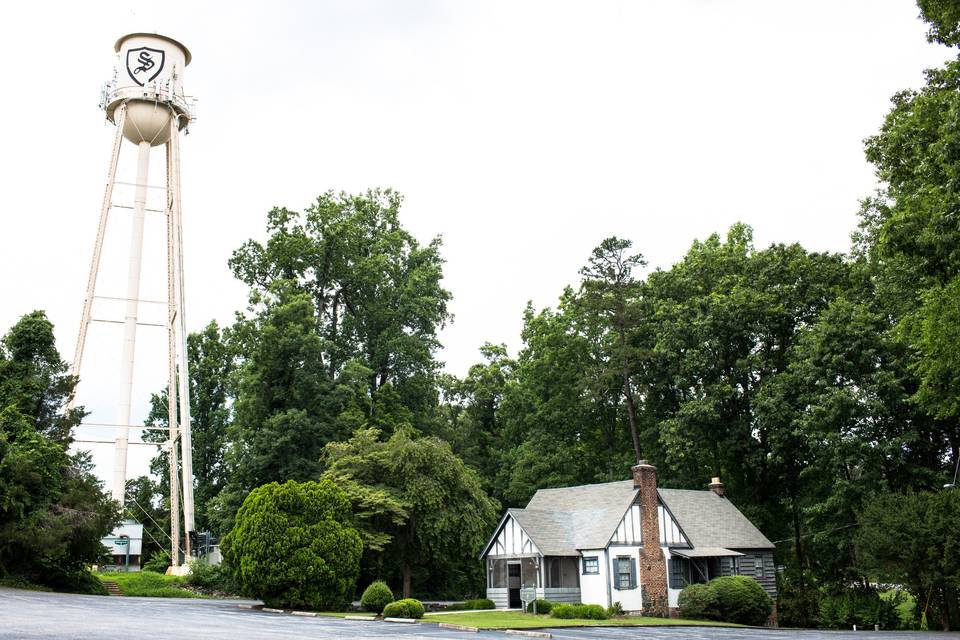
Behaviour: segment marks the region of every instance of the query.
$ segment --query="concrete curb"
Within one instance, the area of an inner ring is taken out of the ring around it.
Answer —
[[[382,620],[385,622],[402,623],[413,624],[417,622],[417,620],[410,618],[404,618],[386,617]]]
[[[538,631],[532,631],[509,629],[504,630],[505,634],[516,635],[538,638],[545,638],[550,639],[553,637],[551,633]]]
[[[238,604],[237,607],[242,609],[259,610],[263,609],[264,605],[252,604]]]
[[[342,618],[348,620],[376,621],[376,618],[372,616],[350,615],[347,615]]]
[[[280,609],[264,607],[261,610],[265,612],[276,613],[285,613],[284,609]]]
[[[318,614],[314,612],[304,611],[291,611],[290,613],[295,616],[314,617],[318,617]]]
[[[470,632],[478,632],[480,628],[476,627],[462,625],[449,623],[438,623],[439,628],[461,631]]]

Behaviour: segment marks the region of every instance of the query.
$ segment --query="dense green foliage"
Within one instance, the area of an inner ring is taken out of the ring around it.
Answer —
[[[563,619],[575,619],[604,620],[609,619],[610,615],[604,607],[594,604],[556,604],[550,610],[550,616],[554,618]]]
[[[82,408],[64,410],[77,380],[70,375],[55,346],[53,327],[42,311],[36,311],[22,317],[0,341],[0,577],[8,577],[41,584],[60,590],[102,593],[102,586],[90,576],[87,567],[100,562],[105,552],[100,540],[117,524],[117,506],[102,491],[100,484],[94,477],[88,455],[68,453],[73,429],[85,414]]]
[[[406,598],[389,603],[383,609],[383,617],[403,618],[418,619],[423,617],[425,611],[423,605],[420,600],[410,598]]]
[[[352,599],[358,574],[362,544],[360,536],[352,526],[350,505],[342,490],[328,480],[300,483],[289,481],[283,484],[269,483],[250,492],[236,516],[234,527],[222,542],[224,555],[232,569],[237,583],[243,591],[261,599],[270,606],[311,608],[317,610],[339,610]]]
[[[378,614],[381,613],[386,605],[394,601],[394,596],[388,585],[382,581],[378,580],[371,583],[364,591],[361,597],[361,604],[365,610],[374,612]]]
[[[230,569],[222,563],[217,565],[211,565],[204,559],[193,561],[190,567],[190,571],[186,578],[187,584],[206,593],[240,595],[240,590]]]
[[[856,539],[861,565],[881,582],[902,585],[912,594],[922,617],[931,622],[938,620],[943,629],[960,627],[960,526],[960,490],[933,493],[890,494],[879,496],[868,504],[861,515],[861,525]]]
[[[900,619],[897,609],[899,600],[883,598],[877,590],[869,588],[852,588],[825,595],[820,601],[819,626],[827,628],[842,629],[851,629],[854,625],[862,629],[870,629],[877,625],[882,629],[897,629],[900,625]]]
[[[400,570],[404,596],[411,595],[415,578],[418,585],[431,583],[434,589],[456,592],[468,590],[482,569],[474,558],[498,519],[498,507],[484,493],[477,473],[453,454],[448,444],[435,437],[420,437],[406,429],[397,430],[388,440],[381,440],[377,429],[360,429],[346,442],[328,444],[326,457],[328,469],[323,476],[343,488],[353,504],[358,526],[364,533],[367,544],[366,564],[385,574]]]
[[[694,583],[684,587],[678,598],[678,606],[681,617],[689,619],[699,619],[720,620],[719,604],[716,592],[709,584],[701,583]]]

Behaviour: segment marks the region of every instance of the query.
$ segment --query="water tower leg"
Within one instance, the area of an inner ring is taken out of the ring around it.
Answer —
[[[140,142],[138,146],[138,162],[129,252],[128,278],[126,296],[126,308],[124,326],[124,338],[121,365],[121,382],[119,415],[116,439],[113,496],[114,500],[124,504],[126,476],[128,435],[131,416],[131,400],[137,324],[146,198],[150,151],[151,147],[149,142]]]
[[[92,304],[94,299],[104,238],[108,220],[109,212],[112,206],[112,196],[123,136],[122,132],[125,120],[126,108],[122,106],[117,109],[116,134],[112,152],[102,206],[88,278],[81,321],[71,369],[71,375],[79,378],[85,345],[85,341],[91,318]],[[67,412],[73,408],[75,401],[75,388],[68,401]]]
[[[184,525],[186,533],[185,541],[187,554],[191,554],[190,532],[195,530],[195,518],[193,494],[192,449],[192,434],[189,379],[188,347],[185,314],[185,300],[180,187],[180,135],[177,118],[172,118],[170,124],[171,130],[168,145],[168,184],[172,217],[174,222],[174,230],[172,251],[174,262],[174,277],[177,323],[180,352],[179,402],[180,406],[180,431]]]
[[[176,229],[173,207],[173,185],[170,179],[172,160],[172,153],[168,142],[166,152],[167,194],[166,220],[167,240],[167,279],[168,309],[167,324],[168,346],[168,396],[169,464],[171,543],[171,564],[175,567],[179,565],[180,511],[178,483],[179,473],[177,457],[178,423],[177,398],[177,338],[178,308],[175,283],[176,264],[174,256],[174,240]]]

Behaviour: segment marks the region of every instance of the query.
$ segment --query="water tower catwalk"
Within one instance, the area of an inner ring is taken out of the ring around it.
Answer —
[[[123,338],[119,365],[120,379],[117,397],[116,431],[112,497],[123,505],[125,501],[129,430],[145,428],[131,423],[134,366],[138,326],[148,324],[137,319],[141,304],[161,302],[141,299],[140,289],[146,213],[162,213],[166,220],[166,318],[168,382],[168,450],[170,461],[172,564],[179,564],[179,512],[177,443],[178,439],[182,459],[183,521],[187,533],[194,531],[193,487],[189,385],[184,307],[184,278],[180,182],[180,134],[193,119],[192,105],[183,92],[183,74],[192,54],[178,41],[157,34],[135,33],[121,37],[115,44],[119,62],[112,81],[104,87],[102,105],[107,119],[117,127],[94,247],[72,373],[79,377],[90,323],[102,321],[123,324]],[[97,286],[105,234],[112,211],[131,217],[125,294],[121,296],[99,296]],[[125,139],[136,146],[136,179],[132,185],[116,181]],[[125,309],[123,319],[104,320],[90,317],[95,299],[121,301]],[[152,148],[165,146],[166,185],[148,185]],[[163,209],[147,209],[147,188],[164,188],[166,197]],[[133,202],[114,202],[114,189],[119,183],[133,187]],[[190,555],[190,535],[184,539],[186,555]],[[161,242],[156,237],[147,242]]]

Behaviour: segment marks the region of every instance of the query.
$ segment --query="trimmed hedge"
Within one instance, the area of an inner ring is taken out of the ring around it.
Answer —
[[[553,607],[557,605],[551,601],[540,599],[535,600],[536,606],[536,610],[538,614],[547,614],[551,613]],[[533,612],[533,601],[527,604],[527,612]]]
[[[361,605],[366,610],[380,614],[388,604],[394,601],[394,597],[392,592],[387,584],[381,580],[377,580],[372,583],[366,588],[361,597]]]
[[[607,620],[610,616],[606,609],[600,605],[594,604],[554,604],[550,613],[551,617],[561,619],[580,619]]]
[[[409,618],[418,619],[423,617],[424,613],[424,608],[422,603],[418,599],[409,598],[395,601],[386,605],[383,610],[383,617]]]
[[[482,610],[495,609],[496,607],[495,603],[491,600],[486,598],[479,598],[465,601],[464,605],[466,610]]]

